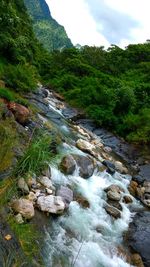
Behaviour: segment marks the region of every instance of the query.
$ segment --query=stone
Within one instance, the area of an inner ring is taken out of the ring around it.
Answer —
[[[86,179],[92,176],[94,172],[94,162],[92,158],[83,156],[81,155],[73,155],[74,159],[75,159],[77,164],[79,168],[79,174],[81,177]]]
[[[143,212],[138,212],[133,219],[134,220],[130,223],[129,228],[127,235],[128,243],[132,250],[140,255],[143,261],[145,267],[149,267],[150,265],[150,212],[146,211],[141,211]]]
[[[112,148],[107,146],[106,146],[103,148],[104,152],[109,153],[113,152],[112,151]]]
[[[23,224],[24,222],[22,215],[19,213],[15,216],[15,220],[17,224]]]
[[[11,206],[14,211],[14,212],[19,213],[26,219],[30,219],[34,217],[35,211],[34,213],[34,208],[32,202],[26,199],[21,198],[19,199],[14,200],[11,202]]]
[[[140,185],[143,184],[144,180],[144,178],[140,175],[134,175],[132,179],[132,180],[136,182]]]
[[[121,211],[122,211],[122,206],[118,201],[110,200],[108,199],[107,201],[108,205],[112,206],[116,208]]]
[[[52,190],[48,188],[46,188],[46,192],[48,195],[52,195],[53,194],[53,190]]]
[[[23,125],[25,124],[29,121],[30,113],[29,109],[24,106],[14,102],[9,102],[7,106],[9,110],[11,110],[14,115],[15,119],[21,124]]]
[[[21,193],[28,194],[29,194],[29,188],[24,178],[19,178],[18,183],[18,188],[23,192]]]
[[[133,265],[137,267],[144,267],[144,266],[141,256],[137,253],[135,253],[131,255],[131,260]]]
[[[29,192],[28,196],[27,194],[27,199],[33,203],[37,200],[37,197],[35,193],[31,192]]]
[[[121,194],[116,191],[111,191],[111,190],[107,192],[107,195],[108,199],[116,201],[119,201],[121,198]]]
[[[110,187],[105,188],[105,192],[112,191],[118,192],[119,193],[124,192],[124,189],[117,185],[113,184],[109,186]]]
[[[104,207],[107,213],[116,219],[120,218],[121,216],[121,212],[117,209],[114,207],[107,205]]]
[[[51,176],[51,167],[49,165],[48,168],[42,171],[42,175],[48,177],[50,180]]]
[[[73,157],[71,156],[73,155],[68,155],[64,157],[63,158],[60,164],[60,168],[62,172],[68,175],[74,174],[72,173],[74,172],[76,167],[76,163]]]
[[[5,239],[5,240],[9,241],[10,239],[11,241],[12,237],[10,234],[8,234],[4,237]]]
[[[107,167],[107,170],[112,176],[115,172],[115,165],[113,163],[108,160],[104,160],[102,163]]]
[[[77,195],[75,198],[75,201],[79,203],[82,208],[89,208],[90,207],[90,203],[89,202],[86,198],[81,195]]]
[[[135,197],[137,193],[137,191],[138,183],[134,181],[131,181],[129,186],[128,189],[131,195],[133,195]]]
[[[37,185],[37,183],[36,178],[35,178],[31,176],[32,177],[28,177],[27,180],[27,184],[29,187],[30,188],[38,186]]]
[[[76,143],[77,148],[79,148],[79,149],[92,155],[93,155],[93,148],[94,150],[95,146],[89,142],[82,139],[78,139]]]
[[[127,204],[134,202],[133,201],[131,196],[130,195],[126,195],[124,196],[123,197],[123,202],[125,202]]]
[[[62,197],[64,204],[65,202],[65,204],[67,208],[72,200],[73,202],[73,192],[70,188],[63,186],[61,186],[57,192],[57,194],[55,195]]]
[[[127,174],[128,172],[127,168],[123,166],[123,164],[121,162],[117,161],[115,163],[115,169],[122,174]]]
[[[63,201],[62,197],[58,196],[55,196],[49,195],[47,196],[42,196],[38,197],[37,201],[37,205],[41,211],[42,211],[54,214],[62,214],[65,208],[65,203]]]
[[[38,180],[40,184],[47,188],[51,189],[53,187],[52,182],[48,177],[44,176],[40,176],[39,178],[38,176]]]

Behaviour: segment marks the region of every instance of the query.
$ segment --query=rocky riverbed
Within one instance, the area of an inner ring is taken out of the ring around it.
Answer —
[[[95,267],[100,266],[107,267],[146,266],[150,266],[150,262],[148,248],[150,237],[149,229],[150,223],[149,218],[150,196],[149,155],[144,158],[140,155],[140,151],[107,131],[96,127],[93,122],[84,118],[84,114],[68,106],[60,95],[41,87],[38,92],[27,96],[28,100],[38,108],[38,113],[37,118],[34,122],[29,120],[28,124],[21,127],[26,127],[26,131],[31,132],[36,126],[41,127],[50,123],[50,128],[55,128],[52,134],[57,133],[61,141],[54,147],[58,156],[54,158],[47,169],[42,172],[39,176],[31,174],[27,180],[20,178],[17,185],[19,191],[22,196],[16,199],[14,197],[9,204],[14,213],[16,223],[23,224],[27,220],[36,220],[36,211],[39,210],[43,216],[47,215],[43,228],[44,245],[41,252],[43,256],[44,266],[49,267],[68,267],[72,266],[79,267]],[[41,224],[37,223],[41,229]],[[127,237],[123,240],[124,235]]]

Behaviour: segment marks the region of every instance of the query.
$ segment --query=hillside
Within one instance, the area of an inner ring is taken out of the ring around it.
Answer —
[[[68,37],[63,26],[59,25],[52,17],[48,6],[45,0],[35,0],[27,1],[29,0],[24,0],[26,6],[31,17],[33,21],[33,25],[34,31],[37,37],[47,50],[50,51],[57,49],[73,47],[71,41]]]

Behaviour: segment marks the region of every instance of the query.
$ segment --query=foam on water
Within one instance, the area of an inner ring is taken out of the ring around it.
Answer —
[[[117,255],[117,248],[122,242],[122,234],[127,229],[132,216],[127,205],[123,203],[121,203],[123,209],[121,213],[121,218],[115,220],[107,214],[104,208],[104,204],[106,203],[106,194],[103,189],[112,184],[116,184],[120,186],[128,193],[127,187],[129,183],[129,177],[116,173],[114,177],[109,174],[105,171],[101,173],[95,172],[92,177],[88,179],[84,179],[79,176],[78,167],[72,176],[66,176],[59,171],[56,167],[52,167],[52,179],[55,184],[70,185],[74,185],[79,193],[88,200],[90,204],[90,208],[84,209],[75,201],[71,202],[68,211],[65,215],[61,216],[52,223],[51,229],[47,231],[46,246],[45,245],[46,257],[46,267],[53,267],[57,266],[62,267],[72,267],[70,266],[79,267],[129,267],[130,265],[122,258]]]

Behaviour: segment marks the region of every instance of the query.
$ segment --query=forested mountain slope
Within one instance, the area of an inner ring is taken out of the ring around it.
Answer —
[[[66,33],[66,32],[63,26],[59,25],[52,17],[48,6],[45,0],[33,0],[27,1],[29,0],[24,0],[26,6],[31,17],[33,21],[33,25],[34,31],[37,37],[47,50],[51,51],[57,49],[67,48],[72,47],[72,44]]]

